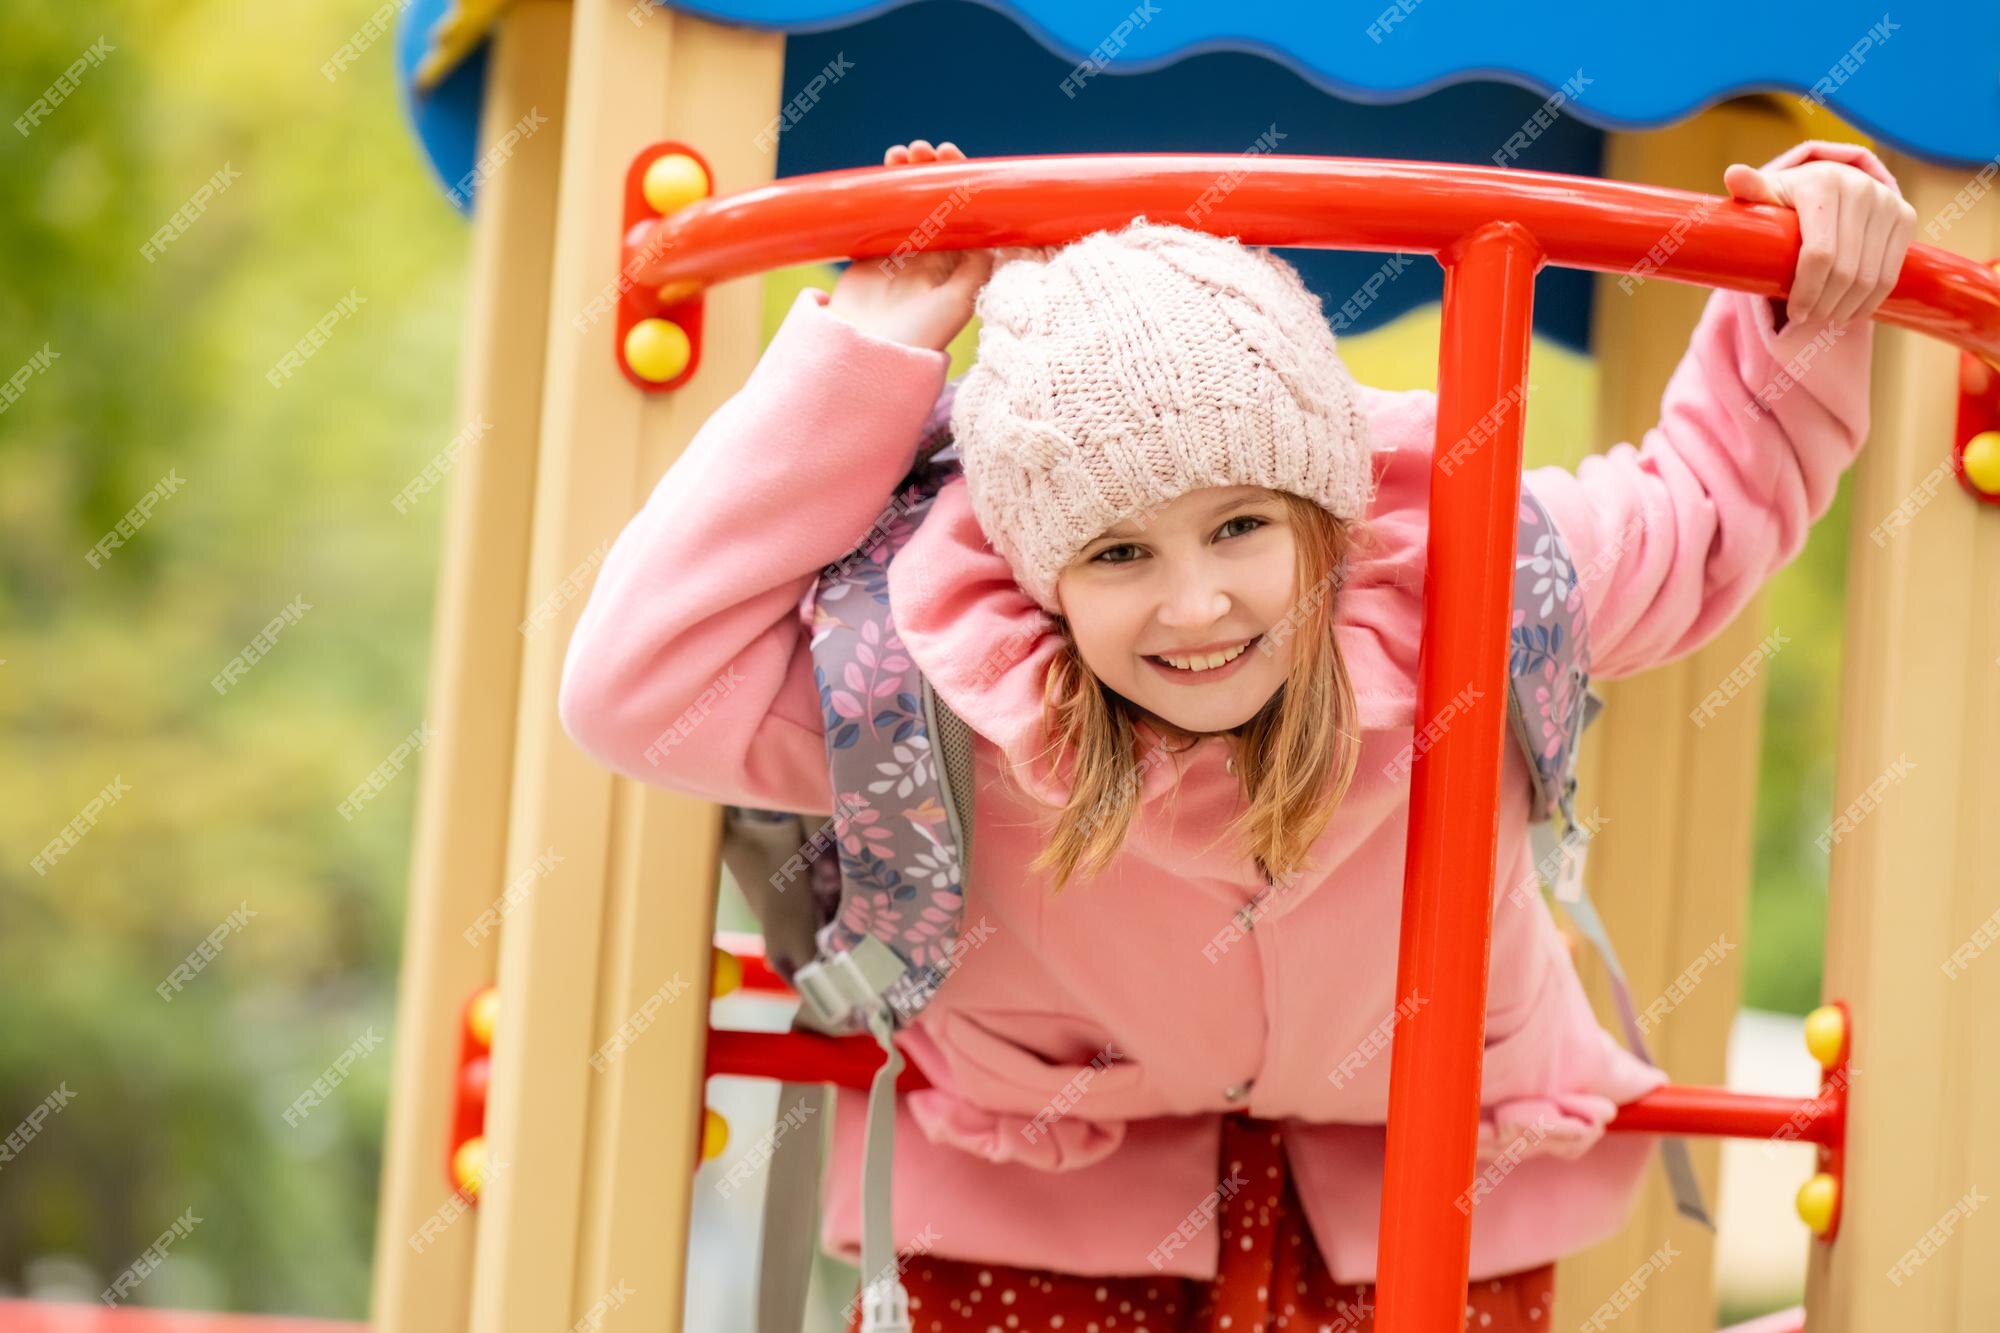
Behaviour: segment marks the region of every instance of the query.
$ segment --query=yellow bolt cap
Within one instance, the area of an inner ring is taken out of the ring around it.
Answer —
[[[1804,1035],[1806,1047],[1823,1069],[1831,1069],[1838,1063],[1843,1053],[1847,1037],[1846,1015],[1838,1006],[1828,1005],[1814,1010],[1805,1018]]]
[[[691,343],[685,331],[678,325],[668,320],[653,318],[636,322],[626,334],[624,349],[627,363],[636,375],[651,383],[664,383],[677,377],[685,370],[691,357]]]
[[[1831,1229],[1839,1198],[1838,1182],[1831,1174],[1819,1173],[1810,1178],[1800,1189],[1796,1197],[1796,1208],[1801,1219],[1816,1236],[1825,1236]]]
[[[490,1050],[500,1005],[500,999],[497,988],[489,986],[480,991],[468,1006],[467,1017],[468,1032],[478,1046]]]
[[[475,1136],[464,1141],[453,1154],[452,1172],[455,1183],[469,1196],[477,1198],[481,1190],[486,1167],[487,1151],[483,1136]]]
[[[648,203],[661,214],[668,214],[709,195],[710,185],[706,172],[694,158],[682,153],[667,153],[655,160],[646,168],[642,183],[642,192]]]
[[[1990,495],[2000,494],[2000,430],[1989,430],[1974,436],[1965,446],[1962,458],[1966,476],[1980,492]]]
[[[718,947],[713,950],[712,979],[712,998],[718,998],[737,990],[742,982],[743,970],[741,961],[735,955],[724,949]]]
[[[702,1160],[710,1160],[720,1155],[727,1144],[729,1133],[726,1120],[718,1113],[711,1108],[704,1108],[704,1122],[702,1148]]]

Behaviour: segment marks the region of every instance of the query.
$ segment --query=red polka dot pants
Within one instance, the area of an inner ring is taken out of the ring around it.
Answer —
[[[1222,1177],[1248,1180],[1216,1213],[1220,1234],[1219,1272],[1212,1282],[1165,1276],[1095,1277],[923,1256],[912,1257],[903,1271],[914,1333],[1301,1333],[1373,1333],[1375,1293],[1372,1284],[1341,1284],[1332,1280],[1314,1243],[1285,1163],[1277,1124],[1237,1114],[1223,1117]],[[1548,1266],[1472,1283],[1468,1288],[1465,1327],[1468,1333],[1545,1333],[1551,1321],[1554,1267]],[[860,1330],[858,1300],[849,1318],[848,1333]]]

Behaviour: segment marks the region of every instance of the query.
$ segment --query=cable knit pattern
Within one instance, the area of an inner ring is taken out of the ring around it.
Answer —
[[[977,359],[958,387],[951,422],[977,519],[1031,598],[1054,615],[1057,577],[1081,549],[1111,526],[1206,486],[1255,485],[1299,494],[1347,520],[1365,515],[1372,495],[1368,426],[1320,303],[1291,265],[1263,248],[1141,218],[1119,230],[1094,233],[1064,247],[1004,250],[976,305],[982,324]]]

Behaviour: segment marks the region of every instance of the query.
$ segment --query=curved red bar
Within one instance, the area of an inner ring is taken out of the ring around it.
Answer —
[[[856,168],[796,177],[698,203],[635,227],[627,239],[624,272],[648,286],[690,282],[704,285],[800,263],[932,249],[1057,245],[1141,216],[1238,237],[1250,244],[1439,254],[1484,223],[1513,222],[1529,230],[1551,264],[1784,296],[1796,262],[1800,236],[1794,211],[1662,187],[1518,169],[1373,158],[1210,154],[1129,153],[1003,157],[917,166]],[[1876,318],[1950,341],[2000,366],[2000,276],[1987,266],[1934,246],[1914,245],[1893,294]]]

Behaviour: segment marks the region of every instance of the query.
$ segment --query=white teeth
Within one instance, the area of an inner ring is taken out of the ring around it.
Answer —
[[[1233,660],[1248,648],[1248,642],[1229,650],[1182,658],[1162,656],[1158,658],[1179,669],[1186,670],[1201,670],[1214,669]]]

